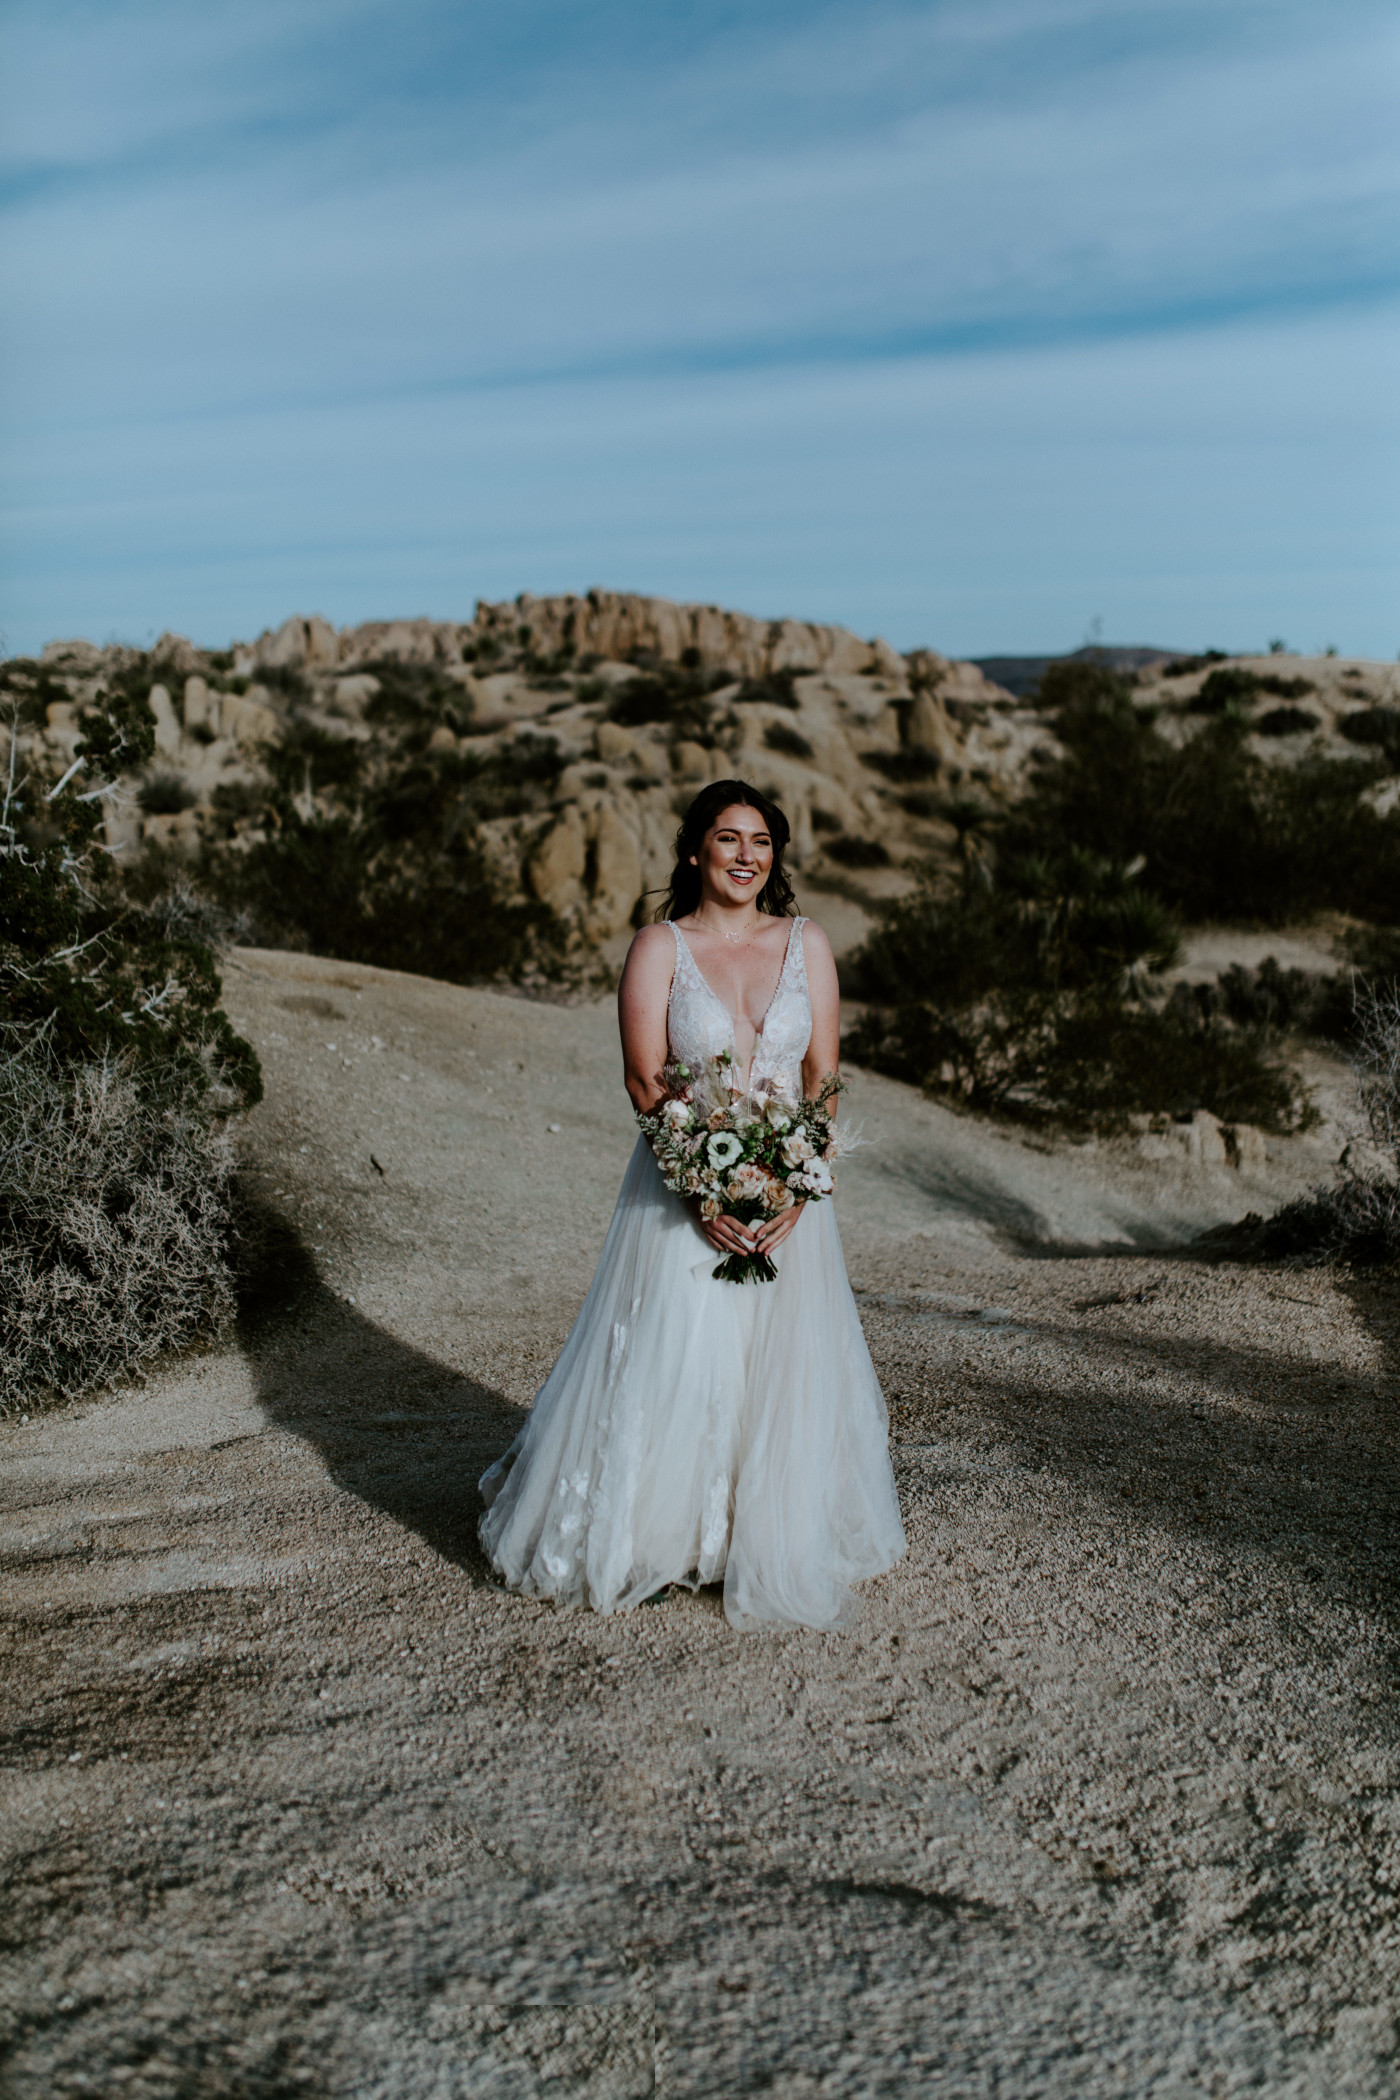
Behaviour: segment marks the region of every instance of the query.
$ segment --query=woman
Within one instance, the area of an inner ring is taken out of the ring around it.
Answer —
[[[831,1203],[800,1206],[752,1226],[726,1215],[707,1222],[667,1188],[645,1138],[638,1138],[591,1288],[557,1362],[513,1446],[483,1477],[482,1543],[509,1588],[607,1612],[640,1604],[669,1584],[723,1583],[726,1615],[739,1628],[770,1621],[829,1627],[853,1617],[849,1583],[886,1570],[905,1548],[887,1446],[887,1415],[850,1291]],[[626,1086],[636,1110],[648,1113],[661,1098],[668,1054],[694,1068],[729,1050],[742,1086],[777,1077],[814,1098],[839,1057],[839,990],[828,940],[809,921],[795,917],[782,859],[790,829],[781,811],[746,783],[727,779],[703,789],[684,818],[662,921],[637,933],[618,990]],[[718,1257],[757,1248],[776,1258],[777,1281],[743,1286],[714,1278]]]

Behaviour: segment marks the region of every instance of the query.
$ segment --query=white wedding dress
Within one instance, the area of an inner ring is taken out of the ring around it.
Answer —
[[[810,1204],[774,1258],[779,1277],[771,1284],[737,1285],[712,1277],[718,1257],[682,1200],[666,1188],[649,1144],[639,1136],[586,1300],[524,1426],[506,1454],[483,1475],[480,1536],[494,1567],[512,1590],[609,1612],[635,1606],[666,1585],[723,1582],[726,1616],[739,1628],[769,1621],[830,1628],[855,1616],[848,1585],[886,1570],[906,1548],[887,1446],[887,1414],[848,1282],[832,1202]],[[799,918],[749,1067],[748,1086],[776,1078],[797,1093],[812,1023]],[[670,1053],[693,1068],[735,1045],[732,1017],[702,975],[684,935],[675,927],[676,957],[668,1009]]]

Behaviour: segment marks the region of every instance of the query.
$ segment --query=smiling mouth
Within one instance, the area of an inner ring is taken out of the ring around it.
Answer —
[[[751,882],[755,877],[757,870],[745,870],[732,868],[728,871],[730,879],[741,882]]]

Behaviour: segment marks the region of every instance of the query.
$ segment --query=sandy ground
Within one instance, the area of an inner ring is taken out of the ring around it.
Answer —
[[[867,1594],[855,1632],[733,1635],[710,1592],[612,1619],[565,1614],[498,1593],[474,1548],[475,1478],[511,1436],[585,1291],[631,1138],[608,1009],[560,1009],[322,962],[244,952],[227,972],[228,1003],[265,1055],[269,1095],[246,1140],[268,1202],[292,1222],[275,1292],[230,1347],[165,1368],[143,1387],[4,1428],[4,2092],[8,2100],[613,2095],[1352,2096],[1400,2091],[1400,1812],[1395,1623],[1400,1306],[1381,1282],[1208,1264],[1179,1250],[1200,1226],[1269,1205],[1319,1174],[1330,1138],[1275,1147],[1262,1180],[1134,1163],[1126,1148],[1027,1145],[860,1075],[851,1102],[874,1143],[849,1164],[837,1209],[891,1418],[910,1555]]]

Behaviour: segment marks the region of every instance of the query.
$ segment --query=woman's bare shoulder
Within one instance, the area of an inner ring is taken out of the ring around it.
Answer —
[[[809,961],[814,957],[834,961],[833,953],[828,937],[819,924],[807,917],[802,923],[803,954]]]
[[[668,978],[675,962],[675,938],[669,923],[663,922],[642,927],[635,934],[629,948],[624,970],[625,976],[645,980]]]

